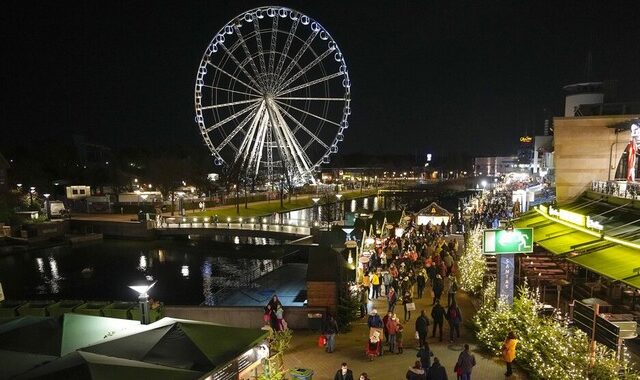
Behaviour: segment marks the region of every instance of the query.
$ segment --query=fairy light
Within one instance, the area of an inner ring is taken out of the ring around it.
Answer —
[[[486,259],[482,251],[481,245],[483,232],[481,228],[477,228],[471,231],[464,253],[458,263],[460,275],[460,286],[462,290],[470,293],[477,294],[481,289],[486,268]]]

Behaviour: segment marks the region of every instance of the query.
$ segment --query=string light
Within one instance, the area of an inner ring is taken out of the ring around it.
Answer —
[[[478,294],[482,287],[484,275],[486,270],[486,260],[481,247],[483,233],[482,229],[478,227],[471,231],[463,254],[458,263],[460,275],[460,286],[462,290],[474,294]]]

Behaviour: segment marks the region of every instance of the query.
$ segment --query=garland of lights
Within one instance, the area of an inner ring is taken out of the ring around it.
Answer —
[[[483,280],[486,269],[486,259],[482,251],[481,245],[483,233],[482,228],[478,227],[470,232],[468,240],[466,243],[464,252],[458,263],[460,278],[460,286],[462,290],[472,294],[478,294],[482,288]]]

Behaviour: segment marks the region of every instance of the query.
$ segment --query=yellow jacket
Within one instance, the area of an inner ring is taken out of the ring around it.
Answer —
[[[379,277],[378,275],[374,273],[371,278],[371,283],[374,285],[378,285],[380,284]]]
[[[503,349],[502,353],[503,359],[506,362],[511,362],[515,359],[516,355],[516,346],[518,342],[518,339],[506,339],[503,345]]]

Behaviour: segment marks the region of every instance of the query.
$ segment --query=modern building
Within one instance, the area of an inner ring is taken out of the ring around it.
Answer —
[[[494,177],[516,172],[527,172],[530,165],[528,164],[520,164],[518,156],[496,156],[494,157],[476,157],[474,160],[474,175],[477,176],[496,176]]]

